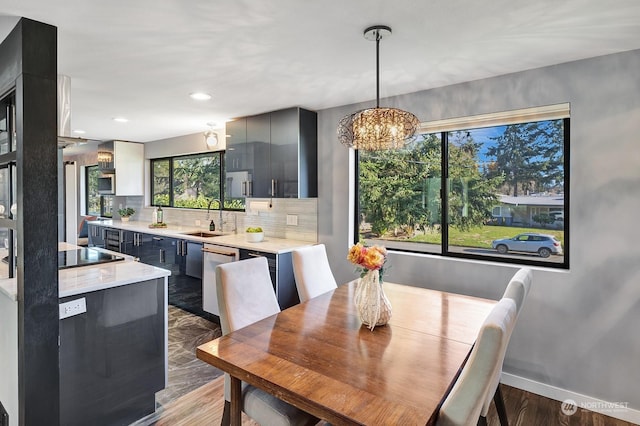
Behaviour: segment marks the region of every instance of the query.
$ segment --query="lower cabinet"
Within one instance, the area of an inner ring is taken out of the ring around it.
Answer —
[[[61,303],[82,298],[86,299],[86,312],[60,320],[60,425],[70,426],[129,424],[155,411],[155,393],[165,388],[166,372],[165,308],[164,279],[155,279],[60,299]]]
[[[172,275],[169,278],[169,303],[182,309],[207,319],[213,319],[213,316],[203,310],[202,269],[202,244],[186,240],[169,238],[168,244],[171,258],[174,261],[169,269],[169,263],[162,267],[171,270]]]
[[[203,244],[194,242],[187,242],[187,251],[185,257],[185,274],[188,276],[202,280],[203,264],[203,251],[202,253]]]
[[[88,224],[88,231],[89,247],[99,247],[104,248],[105,244],[105,237],[104,235],[105,227],[99,225],[93,224]]]
[[[278,254],[263,252],[254,250],[240,249],[240,260],[256,257],[266,257],[268,262],[271,279],[277,299],[281,309],[283,310],[299,303],[299,299],[295,282],[292,263],[292,256],[291,252]]]
[[[202,280],[203,264],[203,244],[198,242],[124,230],[120,230],[120,246],[119,251],[137,258],[141,262],[165,269],[170,270],[171,274],[168,278],[168,303],[207,319],[216,321],[214,315],[203,310],[203,284]],[[278,254],[245,249],[239,249],[240,259],[246,259],[258,256],[267,257],[272,282],[277,299],[282,310],[299,303],[299,299],[294,278],[291,252]],[[90,245],[101,247],[105,247],[105,235],[108,239],[110,228],[93,225],[89,225]]]
[[[168,278],[168,303],[199,316],[210,320],[214,319],[212,315],[203,310],[202,271],[202,243],[180,239],[165,237],[156,235],[118,229],[120,242],[118,248],[114,247],[111,249],[136,257],[141,262],[165,269],[170,270],[171,274]],[[96,234],[108,236],[112,228],[96,226]]]
[[[121,252],[134,257],[140,259],[145,255],[145,250],[148,249],[149,245],[152,241],[153,235],[131,231],[121,231]],[[142,263],[148,263],[147,261]]]

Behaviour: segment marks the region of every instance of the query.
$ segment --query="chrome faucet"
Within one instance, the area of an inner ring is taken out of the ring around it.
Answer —
[[[208,204],[207,211],[207,217],[206,221],[210,219],[210,212],[211,204],[216,201],[218,202],[219,206],[219,231],[223,232],[222,206],[223,208],[221,200],[217,199],[211,199]]]

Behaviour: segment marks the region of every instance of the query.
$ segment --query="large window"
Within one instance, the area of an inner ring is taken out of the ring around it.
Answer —
[[[207,153],[167,158],[155,159],[151,160],[151,183],[152,205],[187,208],[205,209],[209,207],[210,201],[215,200],[210,206],[215,209],[221,208],[219,201],[224,203],[224,208],[230,208],[229,204],[224,202],[222,187],[222,152]]]
[[[404,149],[392,151],[357,152],[357,239],[370,244],[382,244],[394,250],[440,254],[446,256],[494,260],[503,262],[543,265],[568,268],[568,151],[569,119],[565,117],[506,123],[467,127],[462,124],[456,130],[450,123],[445,131],[426,130]]]
[[[98,178],[102,175],[97,165],[85,167],[85,184],[86,192],[85,196],[86,204],[86,214],[88,215],[106,217],[112,217],[113,211],[113,195],[101,195],[98,190]]]

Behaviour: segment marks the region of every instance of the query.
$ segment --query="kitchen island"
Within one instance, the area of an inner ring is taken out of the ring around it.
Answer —
[[[117,258],[113,261],[59,270],[60,318],[60,386],[61,424],[69,425],[92,424],[127,424],[155,411],[155,393],[167,385],[167,279],[170,271],[133,261],[133,257],[112,253]],[[15,278],[0,280],[0,378],[0,396],[9,414],[11,425],[18,424],[18,402],[17,282]],[[59,250],[72,257],[79,247],[60,242]]]

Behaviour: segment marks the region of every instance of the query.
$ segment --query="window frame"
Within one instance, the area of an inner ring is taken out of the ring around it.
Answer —
[[[446,120],[421,125],[419,130],[420,134],[439,133],[441,146],[441,178],[440,196],[441,208],[440,215],[441,228],[440,253],[404,248],[389,248],[391,252],[419,254],[449,258],[485,261],[498,264],[514,264],[570,270],[570,118],[568,112],[568,104],[561,104],[552,106],[472,117],[460,118],[450,121]],[[516,124],[523,124],[536,121],[559,120],[563,120],[563,126],[564,210],[564,227],[563,262],[550,262],[546,260],[504,257],[490,254],[476,254],[465,252],[453,251],[449,249],[449,197],[442,194],[448,194],[449,172],[449,132],[464,131],[481,127],[495,127]],[[355,149],[354,162],[355,186],[353,225],[353,242],[360,241],[360,205],[359,201],[360,179],[360,153]],[[526,113],[529,111],[537,111],[538,115]],[[482,120],[477,119],[482,116]]]
[[[181,155],[155,158],[149,160],[149,177],[150,193],[149,205],[153,207],[159,206],[165,208],[187,209],[200,210],[205,210],[205,207],[184,207],[175,205],[174,194],[174,162],[182,159],[186,159],[192,157],[206,157],[204,156],[218,157],[219,161],[219,190],[220,209],[211,209],[214,210],[220,210],[233,211],[236,209],[225,208],[224,189],[225,163],[225,150],[213,151],[185,154]],[[161,204],[154,201],[155,197],[154,186],[154,163],[168,160],[169,164],[169,190],[169,204]]]

